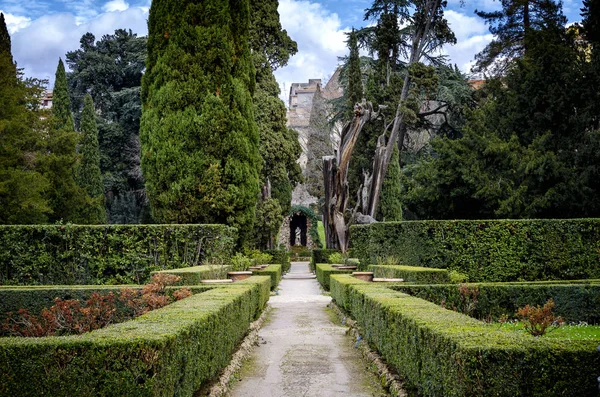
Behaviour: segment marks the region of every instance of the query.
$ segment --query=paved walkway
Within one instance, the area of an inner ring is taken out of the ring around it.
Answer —
[[[271,297],[269,302],[273,309],[267,322],[260,332],[261,344],[256,348],[250,363],[241,375],[242,379],[233,389],[230,395],[234,397],[306,397],[351,396],[356,397],[385,396],[385,392],[378,385],[375,377],[366,371],[359,350],[352,348],[352,341],[345,334],[346,328],[333,323],[330,318],[332,314],[327,307],[332,298],[322,295],[318,282],[309,272],[308,262],[294,262],[289,273],[284,277],[279,286],[279,295]]]

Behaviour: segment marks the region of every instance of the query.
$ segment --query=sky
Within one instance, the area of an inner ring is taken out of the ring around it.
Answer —
[[[4,12],[8,30],[11,35],[13,56],[19,67],[24,69],[25,76],[49,79],[52,86],[59,57],[64,58],[66,52],[78,49],[81,36],[88,32],[93,33],[98,41],[102,35],[113,33],[115,29],[130,29],[139,35],[147,35],[147,21],[151,0],[114,0],[106,1],[84,0],[0,0],[0,12]],[[370,5],[372,0],[279,0],[279,12],[282,26],[298,44],[299,52],[289,60],[288,65],[274,72],[282,90],[282,98],[287,98],[291,83],[302,82],[319,78],[325,81],[333,74],[338,64],[338,57],[346,55],[348,51],[345,43],[347,31],[368,25],[373,22],[363,20],[364,10]],[[474,14],[474,10],[491,11],[500,9],[500,2],[496,0],[449,0],[445,15],[457,38],[457,45],[445,47],[443,51],[463,72],[469,73],[475,55],[493,38],[484,22]],[[570,23],[580,21],[581,0],[563,0],[563,10]]]

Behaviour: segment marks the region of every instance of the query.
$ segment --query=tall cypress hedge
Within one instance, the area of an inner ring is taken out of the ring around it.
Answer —
[[[254,70],[248,45],[249,13],[249,1],[197,0],[155,0],[150,8],[147,69],[142,82],[143,112],[141,122],[142,164],[148,196],[155,221],[167,223],[224,223],[238,227],[241,241],[246,240],[254,222],[254,210],[259,191],[260,157],[258,151],[259,134],[254,119],[251,99],[254,88]]]

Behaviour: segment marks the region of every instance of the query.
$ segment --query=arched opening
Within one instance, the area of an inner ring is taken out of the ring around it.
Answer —
[[[290,246],[307,246],[307,216],[301,213],[296,213],[291,217],[290,222]]]

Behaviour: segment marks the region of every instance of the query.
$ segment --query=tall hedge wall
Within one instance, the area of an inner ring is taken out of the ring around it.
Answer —
[[[272,256],[272,263],[277,263],[282,265],[282,273],[286,273],[290,270],[291,266],[290,252],[283,250],[265,250],[262,252]]]
[[[102,225],[98,226],[78,225],[35,225],[31,226],[0,226],[0,284],[90,284],[141,283],[146,282],[151,271],[199,265],[206,259],[221,257],[226,260],[230,257],[237,234],[236,229],[222,225]]]
[[[358,257],[363,265],[377,264],[378,258],[393,256],[403,265],[442,268],[459,271],[468,275],[470,281],[522,281],[600,278],[600,219],[573,219],[569,220],[544,220],[416,221],[381,223],[353,226],[351,232],[354,255]]]
[[[136,319],[77,336],[34,338],[0,338],[0,397],[25,396],[190,396],[205,382],[218,374],[219,370],[228,364],[236,346],[245,335],[249,325],[264,308],[269,297],[270,277],[258,276],[223,287],[217,287],[148,313]]]
[[[494,283],[479,283],[467,284],[471,290],[477,289],[478,293],[477,300],[473,310],[472,316],[484,320],[489,318],[495,320],[505,314],[514,319],[516,310],[528,304],[543,306],[551,297],[555,303],[554,313],[570,323],[583,321],[589,324],[600,324],[600,281],[596,280],[595,282],[585,283],[562,283],[558,284],[544,283],[520,283],[516,284]],[[437,304],[443,304],[449,308],[455,308],[461,312],[463,305],[458,285],[398,285],[389,288],[424,299]]]
[[[433,303],[383,287],[375,283],[362,282],[348,275],[332,275],[331,280],[331,293],[334,300],[356,320],[366,341],[378,350],[385,360],[391,366],[424,396],[446,397],[527,396],[535,397],[558,396],[597,396],[598,386],[596,378],[600,375],[600,356],[596,349],[600,339],[572,341],[565,339],[536,338],[525,333],[505,330],[456,312],[444,309]]]

